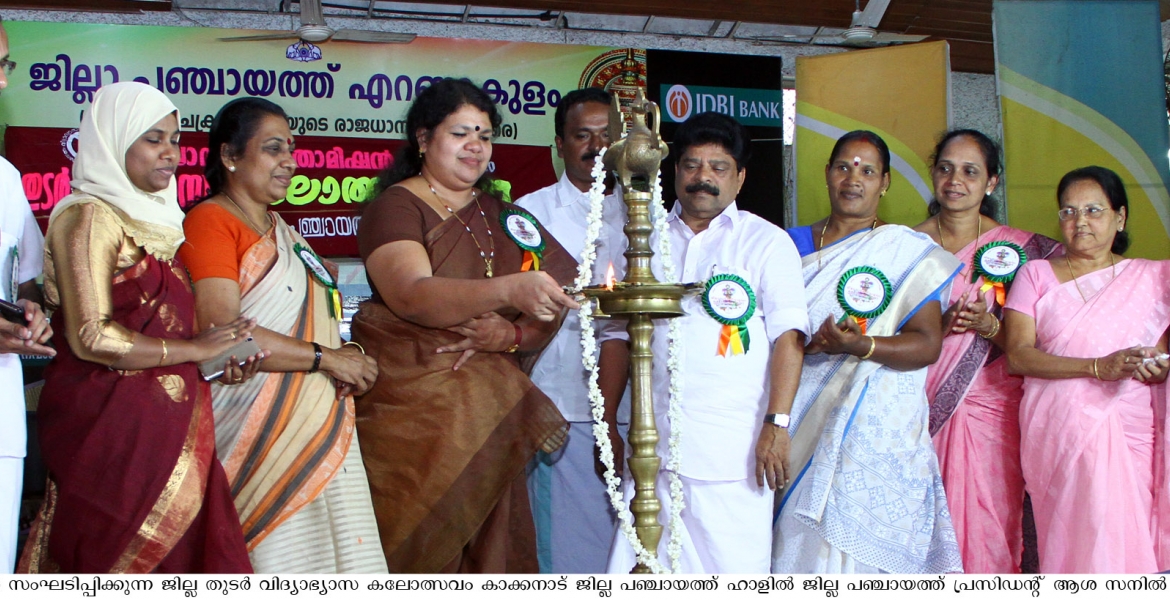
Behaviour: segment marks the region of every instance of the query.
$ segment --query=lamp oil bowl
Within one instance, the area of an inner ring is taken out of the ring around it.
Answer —
[[[623,281],[614,283],[610,286],[600,285],[584,288],[580,293],[589,298],[597,298],[599,316],[624,317],[636,314],[644,315],[650,318],[670,318],[685,315],[680,303],[684,297],[698,293],[702,289],[702,285],[698,283],[681,284],[659,283],[631,283]]]

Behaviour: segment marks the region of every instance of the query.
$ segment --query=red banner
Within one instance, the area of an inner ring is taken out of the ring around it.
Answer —
[[[321,255],[333,257],[357,257],[356,234],[360,207],[375,176],[393,160],[391,156],[404,141],[398,140],[312,136],[299,137],[294,155],[298,168],[286,198],[273,206],[289,224],[299,231]],[[76,129],[8,126],[5,135],[7,158],[21,173],[25,194],[43,230],[54,205],[72,191],[69,184],[73,158],[77,147]],[[495,144],[490,168],[496,177],[511,182],[513,199],[551,184],[556,180],[549,147],[502,144]],[[207,183],[202,174],[207,154],[208,134],[200,132],[183,132],[179,167],[176,174],[180,204],[188,209],[207,194]]]

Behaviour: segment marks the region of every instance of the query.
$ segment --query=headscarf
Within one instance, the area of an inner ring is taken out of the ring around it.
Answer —
[[[162,92],[151,86],[136,82],[121,82],[103,86],[95,94],[90,108],[83,116],[79,134],[79,149],[73,165],[72,186],[74,193],[61,200],[54,208],[50,216],[50,226],[57,215],[73,204],[101,201],[115,207],[122,217],[127,234],[149,253],[163,260],[171,259],[184,239],[182,224],[185,215],[179,207],[176,182],[173,176],[166,188],[156,193],[147,193],[135,187],[126,173],[125,160],[126,152],[141,135],[170,113],[178,114],[178,109]]]

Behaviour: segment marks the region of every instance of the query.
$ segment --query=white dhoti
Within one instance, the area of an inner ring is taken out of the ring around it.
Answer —
[[[616,525],[616,516],[610,504],[605,486],[595,472],[593,422],[575,422],[570,424],[567,442],[553,454],[539,453],[532,461],[528,475],[528,490],[536,527],[539,564],[542,573],[604,573]],[[619,430],[624,439],[627,426],[620,425]]]
[[[754,479],[731,481],[705,481],[682,477],[684,506],[682,513],[680,568],[682,573],[703,573],[764,574],[769,572],[772,546],[771,519],[774,493],[766,487],[758,487]],[[658,550],[658,558],[665,568],[671,567],[667,551],[670,541],[669,522],[670,514],[669,479],[666,471],[660,471],[657,482],[658,496],[662,504],[659,520],[663,525],[663,533]],[[632,547],[619,530],[614,537],[608,568],[608,573],[629,573],[637,563]],[[633,481],[627,476],[623,489],[627,502],[633,497]]]
[[[16,549],[23,480],[23,458],[5,457],[0,457],[0,573],[7,574],[13,573],[16,559]]]

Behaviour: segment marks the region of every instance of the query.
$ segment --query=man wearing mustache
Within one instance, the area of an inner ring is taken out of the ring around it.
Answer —
[[[605,488],[594,472],[594,441],[586,373],[582,364],[579,320],[575,311],[569,311],[558,333],[545,349],[530,374],[533,382],[553,400],[571,426],[565,446],[552,455],[539,453],[529,469],[529,492],[536,524],[538,557],[542,573],[603,573],[615,524]],[[558,156],[564,160],[564,173],[557,183],[522,197],[516,203],[531,212],[570,254],[579,260],[584,246],[590,202],[588,193],[593,183],[592,171],[597,154],[609,146],[608,125],[611,97],[601,88],[588,88],[569,92],[562,99],[554,114],[555,143]],[[602,240],[611,237],[605,230],[620,232],[625,222],[625,209],[618,194],[605,196]],[[626,380],[624,374],[606,385],[621,394]],[[615,428],[610,438],[618,448],[622,439]],[[609,264],[598,261],[597,265],[603,274]],[[628,423],[628,407],[619,421]]]
[[[804,341],[810,329],[804,295],[801,258],[787,233],[762,218],[737,208],[735,200],[747,175],[750,139],[744,127],[727,115],[709,112],[693,116],[677,127],[671,152],[675,159],[675,189],[679,199],[666,218],[675,270],[680,281],[705,283],[702,294],[684,299],[680,341],[681,413],[673,424],[678,427],[680,463],[676,473],[682,484],[680,569],[687,573],[768,573],[771,565],[773,500],[775,490],[793,476],[788,469],[788,417],[800,378]],[[653,392],[659,439],[657,454],[664,459],[657,481],[661,523],[667,524],[671,512],[669,457],[672,424],[667,417],[670,385],[666,367],[669,320],[655,319],[652,345],[654,356]],[[609,356],[618,341],[626,338],[623,324],[607,323],[602,331],[601,378],[606,379],[609,369],[625,372],[628,362]],[[634,551],[619,531],[608,564],[610,573],[628,573],[635,563]],[[658,558],[669,568],[670,526],[666,526],[658,550]],[[651,262],[656,278],[666,280],[657,253]],[[618,396],[606,395],[607,413],[611,413]],[[627,502],[634,489],[629,478],[624,485]]]

